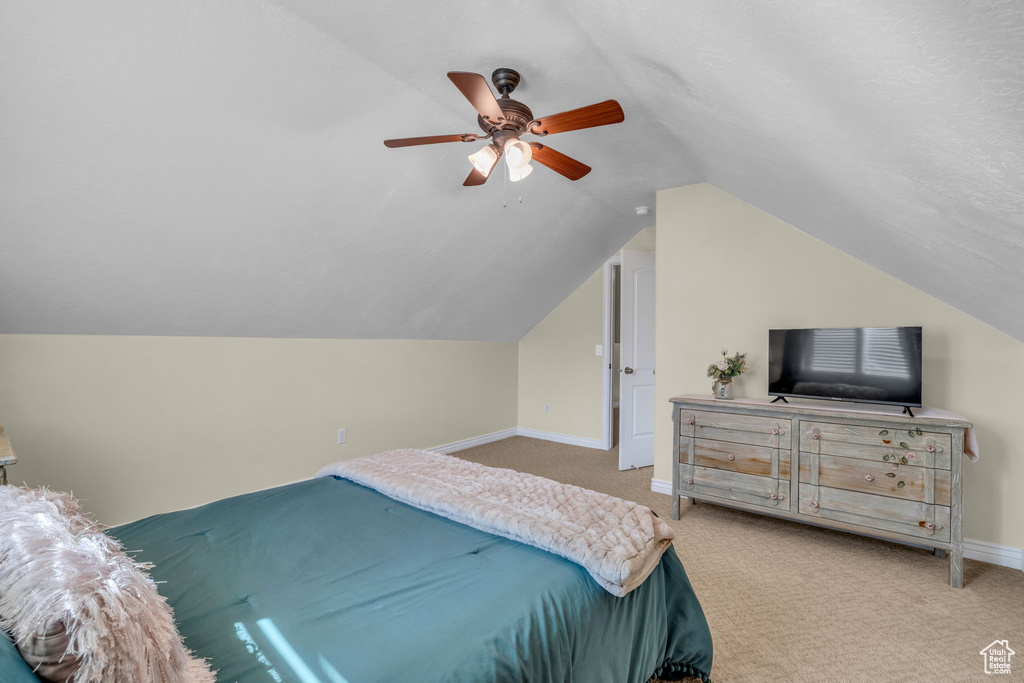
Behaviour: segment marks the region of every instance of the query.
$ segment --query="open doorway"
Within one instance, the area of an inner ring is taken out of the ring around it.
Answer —
[[[620,470],[653,465],[654,433],[654,251],[624,249],[605,264],[605,336],[606,360],[603,407],[604,443],[607,449],[618,445]]]

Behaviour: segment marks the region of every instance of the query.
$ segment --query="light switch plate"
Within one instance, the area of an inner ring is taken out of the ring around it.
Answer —
[[[603,356],[603,345],[598,343],[595,347],[595,355],[601,357],[599,356]]]

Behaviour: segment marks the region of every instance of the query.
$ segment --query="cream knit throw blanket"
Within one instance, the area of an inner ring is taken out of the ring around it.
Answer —
[[[394,499],[475,528],[549,551],[583,566],[601,586],[614,595],[623,596],[641,584],[651,574],[674,536],[669,526],[646,507],[608,495],[512,470],[488,467],[451,456],[407,448],[336,463],[323,468],[316,477],[335,475],[374,489]]]

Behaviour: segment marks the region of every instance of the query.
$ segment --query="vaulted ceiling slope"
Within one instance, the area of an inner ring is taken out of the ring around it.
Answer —
[[[577,0],[522,2],[340,2],[333,0],[127,2],[3,3],[0,37],[0,332],[31,332],[517,340],[651,218],[637,218],[632,207],[653,204],[655,190],[703,181],[711,183],[1015,336],[1024,340],[1024,10],[1020,1],[712,2]],[[493,178],[485,187],[462,188],[470,154],[483,143],[385,149],[383,138],[475,131],[475,113],[444,75],[450,69],[488,74],[499,65],[519,69],[524,79],[515,95],[541,116],[615,97],[627,112],[625,124],[555,135],[544,143],[595,168],[574,184],[542,167],[519,185]]]

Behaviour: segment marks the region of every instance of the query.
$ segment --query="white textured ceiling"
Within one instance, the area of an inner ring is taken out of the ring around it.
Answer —
[[[656,190],[705,180],[1024,340],[1024,9],[1021,2],[807,2],[711,2],[576,0],[504,3],[203,0],[49,3],[0,0],[0,332],[36,332],[517,340],[650,219],[635,217],[632,207],[653,204]],[[627,113],[624,124],[550,136],[544,143],[595,168],[575,184],[541,167],[518,188],[495,177],[484,187],[463,188],[468,155],[483,143],[386,149],[384,138],[476,131],[474,111],[444,75],[451,69],[489,74],[497,66],[516,67],[525,79],[514,95],[540,116],[616,97]]]

